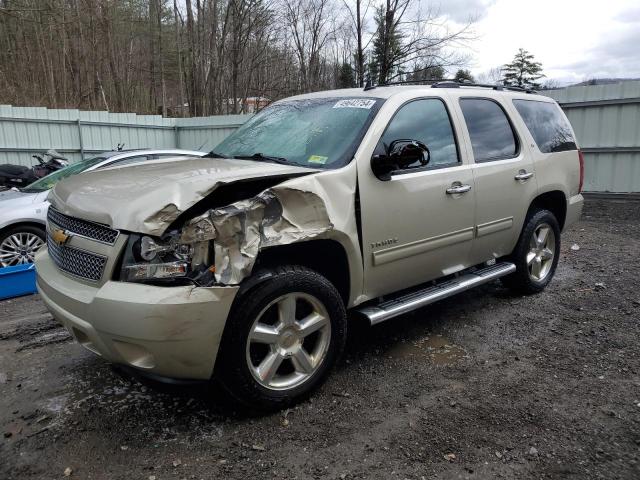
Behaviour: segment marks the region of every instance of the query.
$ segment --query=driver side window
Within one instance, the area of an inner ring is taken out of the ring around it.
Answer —
[[[380,141],[383,145],[378,145],[386,151],[394,140],[417,140],[425,144],[430,152],[429,168],[456,165],[459,161],[457,146],[452,124],[443,100],[432,98],[434,99],[425,99],[415,100],[400,107],[388,125]],[[415,168],[421,165],[415,163],[404,168]]]

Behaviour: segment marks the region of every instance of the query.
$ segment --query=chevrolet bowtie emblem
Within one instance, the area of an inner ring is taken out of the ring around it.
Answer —
[[[72,236],[68,234],[63,230],[61,229],[55,229],[52,233],[52,238],[55,243],[61,246],[65,244],[69,239]]]

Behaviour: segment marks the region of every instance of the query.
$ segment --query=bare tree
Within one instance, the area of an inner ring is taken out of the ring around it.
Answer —
[[[182,61],[182,55],[180,45],[181,45],[181,41],[179,17],[177,4],[177,0],[173,0],[174,28],[177,63],[177,72],[179,88],[179,98],[180,102],[179,109],[180,115],[184,117],[184,110],[185,98],[184,85]]]
[[[479,83],[488,84],[501,84],[502,80],[502,67],[498,66],[488,70],[477,75],[477,79]]]
[[[356,39],[355,67],[357,82],[358,86],[363,87],[365,74],[365,48],[369,45],[364,43],[364,34],[365,22],[372,0],[368,0],[363,4],[362,0],[355,0],[355,6],[353,6],[345,0],[342,0],[349,14],[352,22]]]
[[[363,85],[367,72],[383,70],[386,79],[404,75],[408,71],[432,71],[434,66],[453,64],[459,61],[449,47],[465,41],[468,31],[449,31],[434,12],[422,16],[415,0],[385,0],[382,9],[382,35],[366,29],[374,0],[11,0],[0,0],[0,103],[155,113],[168,115],[203,115],[251,111],[279,98],[308,91],[354,85]],[[394,36],[399,40],[396,47],[387,40]]]
[[[324,48],[334,33],[332,27],[330,19],[331,0],[283,0],[284,4],[286,21],[292,35],[294,47],[299,63],[301,87],[303,91],[311,91],[317,89],[320,85],[320,71],[322,66],[321,53]]]
[[[386,4],[378,8],[376,19],[377,27],[373,53],[377,68],[378,81],[382,83],[406,75],[409,65],[421,64],[423,69],[428,69],[436,66],[444,68],[464,65],[467,61],[466,55],[460,53],[459,47],[464,46],[474,39],[472,28],[474,20],[470,18],[467,23],[454,29],[441,19],[438,11],[431,8],[421,11],[418,3],[411,0],[386,0]],[[416,10],[411,8],[416,3]]]

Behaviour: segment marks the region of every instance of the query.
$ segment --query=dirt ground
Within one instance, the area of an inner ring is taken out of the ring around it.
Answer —
[[[220,403],[214,393],[200,386],[166,386],[139,380],[117,370],[78,345],[51,319],[36,295],[0,303],[0,432],[0,479],[65,478],[65,468],[72,478],[94,479],[307,478],[345,479],[518,478],[640,478],[640,200],[589,200],[582,221],[563,235],[562,256],[556,278],[544,294],[528,297],[512,297],[497,282],[372,328],[354,324],[345,357],[314,398],[288,411],[260,417],[239,416]]]

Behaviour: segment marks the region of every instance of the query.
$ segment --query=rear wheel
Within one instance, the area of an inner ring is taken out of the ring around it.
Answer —
[[[540,292],[551,282],[556,269],[560,252],[560,229],[556,218],[550,211],[541,209],[531,212],[528,216],[520,237],[510,259],[516,266],[516,272],[512,274],[502,278],[503,284],[514,291],[527,294]]]
[[[24,264],[33,263],[35,254],[45,243],[45,233],[43,229],[33,226],[17,226],[0,233],[0,267],[14,266]]]
[[[264,410],[280,409],[303,399],[322,383],[342,351],[346,340],[346,313],[341,297],[333,285],[323,276],[306,268],[295,266],[288,266],[274,269],[270,278],[237,298],[227,323],[216,368],[216,376],[226,391],[234,398],[247,406]]]

